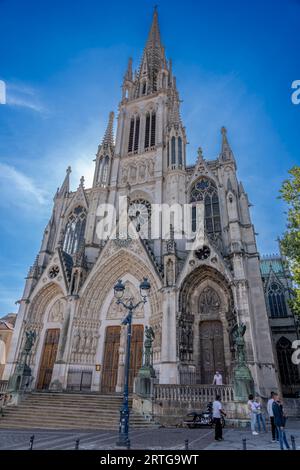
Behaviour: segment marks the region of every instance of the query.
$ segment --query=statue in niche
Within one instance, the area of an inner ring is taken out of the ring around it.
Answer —
[[[79,330],[76,330],[75,335],[74,333],[73,347],[72,349],[74,353],[78,352],[79,348],[80,340],[80,334]]]
[[[127,181],[128,177],[128,169],[125,165],[122,169],[122,174],[121,181],[124,185]]]
[[[130,179],[131,181],[135,181],[136,179],[137,174],[137,170],[136,166],[132,165],[130,167]]]
[[[148,163],[148,172],[150,177],[152,177],[154,174],[154,164],[153,160],[150,160]]]
[[[26,338],[23,350],[25,354],[27,354],[28,355],[31,351],[34,343],[36,339],[36,332],[32,330],[30,330],[25,332]]]
[[[144,352],[144,366],[147,367],[151,367],[152,365],[152,345],[155,338],[155,334],[152,328],[147,326],[145,328],[145,333]]]
[[[146,175],[146,167],[144,163],[143,163],[139,165],[139,179],[144,180]]]

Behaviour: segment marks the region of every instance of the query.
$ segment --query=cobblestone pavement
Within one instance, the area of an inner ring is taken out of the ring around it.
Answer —
[[[251,432],[247,429],[225,428],[223,435],[225,441],[219,442],[214,441],[214,430],[209,428],[195,429],[186,429],[161,428],[157,429],[145,429],[133,430],[130,435],[132,449],[156,450],[185,450],[185,440],[189,439],[189,450],[242,450],[242,439],[246,438],[247,450],[279,450],[279,443],[271,443],[271,433],[262,433],[257,436],[252,436]],[[117,433],[110,431],[84,431],[28,430],[2,430],[0,432],[0,450],[26,450],[29,446],[30,435],[35,435],[33,450],[71,450],[75,448],[75,441],[79,438],[79,450],[110,450],[116,448]],[[300,420],[289,424],[287,431],[288,442],[291,442],[290,436],[295,435],[296,449],[300,451]]]

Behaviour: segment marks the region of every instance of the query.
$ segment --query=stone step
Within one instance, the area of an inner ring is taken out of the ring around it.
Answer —
[[[120,408],[122,401],[122,396],[118,395],[101,395],[97,394],[91,395],[87,394],[47,393],[35,392],[26,396],[19,406],[7,406],[4,412],[4,416],[0,421],[0,429],[7,429],[12,428],[17,429],[82,429],[86,430],[91,429],[110,429],[117,430],[119,426]],[[141,415],[131,412],[130,415],[130,423],[133,428],[143,428],[152,427],[155,425],[149,422]],[[131,406],[132,400],[130,397],[129,404]]]

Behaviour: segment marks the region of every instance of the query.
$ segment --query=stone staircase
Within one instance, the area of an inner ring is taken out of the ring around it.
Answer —
[[[121,395],[106,395],[94,394],[72,393],[31,392],[18,406],[7,406],[4,411],[4,417],[0,418],[0,429],[70,429],[93,430],[103,429],[114,430],[118,430],[119,422],[119,411],[122,400]],[[156,426],[147,420],[142,416],[132,411],[130,413],[130,425],[134,428],[143,428]],[[130,408],[132,403],[130,399]]]

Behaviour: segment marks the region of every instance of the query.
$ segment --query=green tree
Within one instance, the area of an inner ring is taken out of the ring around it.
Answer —
[[[296,314],[300,316],[300,166],[294,166],[289,172],[290,178],[284,181],[280,190],[280,198],[284,200],[288,205],[287,220],[287,229],[281,241],[281,246],[283,254],[287,257],[290,267],[294,284],[294,297],[291,303],[291,307]]]

